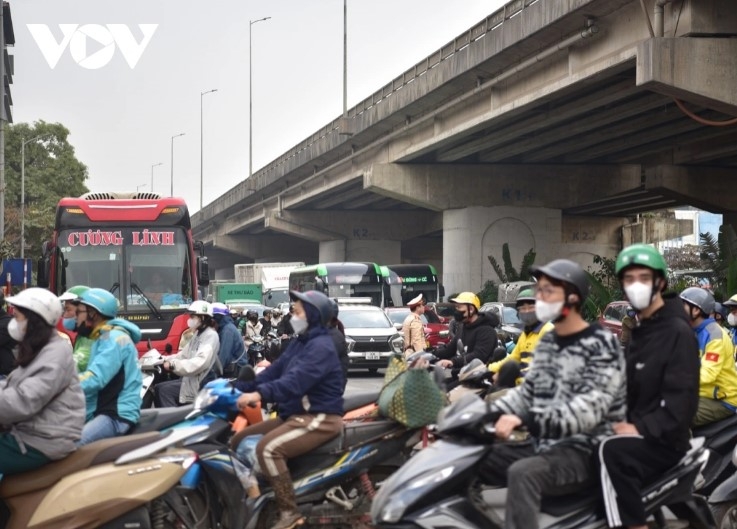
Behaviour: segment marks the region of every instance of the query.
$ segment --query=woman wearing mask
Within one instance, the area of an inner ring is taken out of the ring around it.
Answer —
[[[80,439],[85,419],[85,400],[74,363],[70,345],[57,334],[55,327],[62,314],[61,300],[46,289],[30,288],[6,299],[14,308],[14,318],[9,322],[8,332],[18,343],[17,367],[0,384],[0,423],[5,431],[0,436],[0,474],[12,474],[35,469],[53,460],[61,459],[74,451],[76,442]]]
[[[188,328],[193,331],[193,336],[182,350],[176,354],[168,357],[162,366],[164,370],[178,375],[180,379],[163,382],[155,386],[154,402],[156,407],[173,407],[190,403],[194,401],[200,388],[200,384],[210,371],[217,359],[219,351],[219,336],[214,328],[213,311],[212,304],[199,300],[192,303],[188,309],[190,316],[188,320]]]
[[[59,297],[63,304],[62,324],[65,330],[76,333],[73,348],[73,357],[79,373],[86,371],[93,342],[89,337],[93,329],[87,324],[87,313],[85,305],[80,305],[79,300],[80,296],[90,288],[82,285],[78,285],[70,288]]]
[[[335,346],[327,326],[334,316],[334,309],[330,300],[322,293],[315,291],[301,293],[292,291],[290,295],[295,304],[291,324],[297,336],[275,362],[259,374],[253,382],[239,382],[236,387],[245,393],[238,399],[239,407],[256,405],[260,401],[278,403],[280,417],[247,427],[232,438],[231,446],[235,448],[249,435],[264,434],[255,449],[260,468],[272,485],[280,515],[273,529],[290,529],[305,522],[298,510],[291,477],[287,467],[287,460],[310,451],[337,436],[342,430],[342,399],[344,376]]]

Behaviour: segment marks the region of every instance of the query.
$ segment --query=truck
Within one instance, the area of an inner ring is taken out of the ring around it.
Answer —
[[[299,267],[304,266],[304,262],[291,262],[283,263],[278,262],[274,263],[256,263],[236,264],[234,267],[236,283],[256,283],[260,284],[262,293],[262,303],[267,306],[272,307],[277,307],[280,303],[289,301],[289,275],[291,271]]]
[[[247,302],[260,303],[262,298],[262,288],[260,283],[240,283],[226,282],[213,285],[213,301],[228,304],[239,302]]]

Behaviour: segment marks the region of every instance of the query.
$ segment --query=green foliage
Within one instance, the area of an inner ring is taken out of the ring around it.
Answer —
[[[498,301],[498,286],[495,282],[491,280],[487,280],[484,284],[482,290],[477,293],[477,295],[480,299],[482,306],[484,303]]]
[[[535,261],[536,254],[532,248],[524,255],[518,272],[514,267],[511,261],[511,257],[508,243],[504,243],[502,247],[502,254],[503,268],[492,255],[486,256],[499,279],[500,283],[515,282],[513,281],[528,280],[530,277],[530,269]]]
[[[593,263],[599,267],[593,270],[590,269],[586,272],[588,276],[590,285],[590,293],[583,305],[582,310],[582,316],[588,321],[593,321],[597,319],[608,303],[624,299],[620,284],[615,272],[616,259],[598,256],[594,256]]]
[[[61,124],[39,121],[30,125],[26,123],[11,124],[6,128],[5,165],[6,192],[5,199],[5,247],[12,248],[12,256],[20,255],[20,226],[21,174],[22,144],[26,141],[25,150],[25,248],[27,257],[39,256],[42,241],[49,239],[53,230],[56,206],[60,198],[68,196],[78,196],[88,191],[84,181],[88,178],[88,168],[76,158],[74,148],[68,141],[70,131]]]
[[[709,233],[700,233],[701,252],[700,257],[706,268],[711,271],[710,282],[716,299],[721,300],[729,298],[737,284],[737,235],[733,227],[728,224],[722,224],[717,240]]]

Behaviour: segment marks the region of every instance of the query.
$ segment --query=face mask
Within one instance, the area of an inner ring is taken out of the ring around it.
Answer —
[[[22,341],[25,335],[26,331],[27,321],[20,322],[14,318],[8,324],[8,332],[11,338],[18,342]]]
[[[564,306],[564,301],[554,302],[546,302],[538,299],[535,306],[535,314],[538,321],[542,322],[553,321],[559,317]]]
[[[188,328],[192,330],[196,329],[200,326],[201,322],[199,318],[195,317],[190,317],[187,322]]]
[[[463,312],[455,310],[453,314],[453,318],[457,321],[461,322],[465,318],[465,314]]]
[[[307,320],[293,316],[290,321],[293,329],[296,334],[301,334],[307,329],[308,325]]]
[[[69,331],[74,331],[76,326],[76,317],[73,317],[69,318],[63,318],[62,322],[63,324],[64,329],[68,330]]]
[[[537,316],[535,312],[526,312],[524,313],[519,313],[519,317],[523,324],[527,327],[535,325],[538,321]]]
[[[730,313],[728,316],[727,321],[729,325],[733,327],[737,327],[737,315]]]
[[[652,285],[636,282],[632,284],[624,287],[625,293],[632,306],[637,310],[642,310],[648,307],[651,303],[653,290]]]
[[[91,327],[87,325],[84,324],[76,326],[75,331],[77,332],[78,336],[87,337],[91,335],[92,331],[92,327]]]

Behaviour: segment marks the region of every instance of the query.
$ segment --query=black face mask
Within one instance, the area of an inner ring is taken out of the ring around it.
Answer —
[[[75,332],[80,336],[85,337],[89,337],[92,331],[92,327],[89,326],[85,324],[81,324],[83,325],[77,325],[75,328]]]
[[[465,313],[457,310],[455,310],[453,314],[453,317],[456,321],[461,322],[465,319],[466,315]]]

